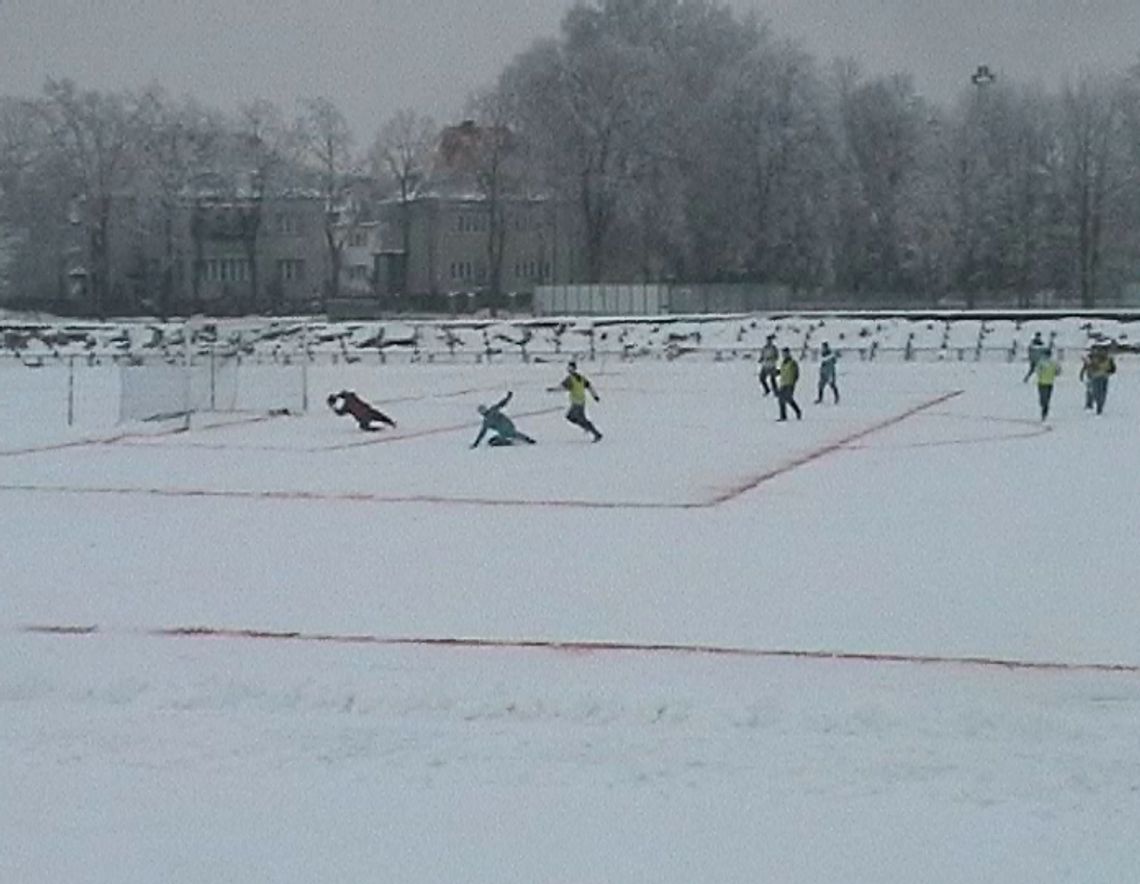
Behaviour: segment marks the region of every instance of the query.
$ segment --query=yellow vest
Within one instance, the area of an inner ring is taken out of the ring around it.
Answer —
[[[1043,357],[1037,362],[1036,366],[1037,382],[1039,386],[1052,386],[1057,376],[1060,372],[1060,366],[1053,358]]]
[[[575,373],[569,375],[564,382],[564,385],[569,392],[570,402],[575,405],[584,405],[586,401],[586,391],[588,382],[584,376]]]

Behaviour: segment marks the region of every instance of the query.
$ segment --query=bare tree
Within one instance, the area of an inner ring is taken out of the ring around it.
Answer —
[[[653,106],[645,55],[604,36],[590,19],[600,14],[577,6],[567,18],[568,45],[542,44],[517,61],[511,75],[518,104],[523,137],[543,151],[547,179],[577,204],[582,228],[586,280],[599,282],[605,276],[611,243],[609,237],[616,220],[622,195],[631,180],[632,152],[636,150],[638,121],[645,118],[639,109]]]
[[[903,240],[905,201],[918,170],[918,150],[926,118],[924,107],[916,101],[909,77],[893,76],[849,85],[841,94],[839,110],[848,169],[858,187],[859,202],[843,223],[860,225],[863,231],[863,247],[858,266],[848,268],[853,289],[880,293],[905,291],[912,283],[906,272],[904,257],[909,247]]]
[[[519,149],[517,139],[511,128],[514,118],[513,96],[508,87],[481,92],[471,101],[471,110],[475,113],[476,131],[472,146],[471,167],[477,189],[483,201],[487,222],[486,254],[487,258],[487,291],[493,312],[502,294],[503,264],[509,232],[508,208],[513,197],[517,199],[524,191],[521,185],[522,167],[516,160]]]
[[[411,205],[428,175],[431,156],[438,139],[438,128],[430,117],[419,115],[411,109],[402,109],[383,123],[369,153],[369,158],[373,175],[379,179],[390,181],[394,187],[399,206],[400,243],[404,262],[407,262],[411,247]],[[401,278],[399,285],[401,292],[406,285],[406,278]]]
[[[357,170],[352,151],[352,135],[345,116],[329,98],[320,97],[303,101],[296,125],[297,137],[303,160],[316,169],[324,204],[323,234],[328,260],[328,276],[322,289],[322,306],[339,296],[341,269],[344,247],[358,217],[358,211],[350,198],[352,179]]]
[[[1097,304],[1104,253],[1105,231],[1122,178],[1121,138],[1124,131],[1123,95],[1117,81],[1106,77],[1083,74],[1075,85],[1067,86],[1061,100],[1063,118],[1061,136],[1068,180],[1067,205],[1074,232],[1075,259],[1081,307],[1092,308]]]
[[[259,241],[263,220],[265,198],[269,188],[279,186],[279,178],[283,179],[291,145],[289,133],[280,110],[274,103],[259,99],[241,107],[233,126],[228,153],[223,159],[224,167],[215,179],[223,190],[208,188],[198,193],[194,228],[195,266],[193,287],[195,300],[200,301],[203,236],[206,231],[206,214],[211,201],[225,199],[233,203],[236,220],[236,234],[242,243],[249,268],[249,280],[245,309],[258,311],[266,300],[270,309],[276,312],[281,309],[281,290],[277,280],[271,280],[267,288],[268,298],[263,300],[259,256]]]
[[[62,151],[79,186],[76,199],[80,209],[77,216],[84,230],[90,266],[86,268],[91,311],[100,318],[105,317],[114,271],[112,257],[113,209],[116,199],[123,196],[134,175],[140,146],[139,122],[142,111],[138,100],[127,94],[104,94],[93,91],[82,91],[70,80],[49,80],[45,88],[46,98],[41,107],[56,146]]]
[[[194,183],[203,174],[211,171],[224,138],[224,125],[218,113],[206,110],[191,100],[175,104],[161,90],[151,89],[144,97],[143,131],[142,136],[144,164],[143,183],[147,189],[142,195],[148,204],[151,223],[139,233],[141,237],[158,240],[157,247],[158,278],[156,284],[157,291],[153,306],[159,316],[165,318],[175,305],[177,290],[177,272],[182,262],[178,247],[179,239],[178,220]]]

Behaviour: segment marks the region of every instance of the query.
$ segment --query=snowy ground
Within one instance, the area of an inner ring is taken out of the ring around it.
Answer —
[[[116,367],[80,371],[74,427],[64,421],[65,367],[0,364],[0,531],[5,540],[0,625],[0,882],[428,881],[517,882],[1134,881],[1140,862],[1140,620],[1139,471],[1140,364],[1122,356],[1103,417],[1086,414],[1073,362],[1067,360],[1050,422],[1042,426],[1021,362],[841,362],[842,405],[811,405],[815,365],[805,365],[804,421],[777,424],[747,361],[587,363],[603,400],[590,410],[606,438],[595,446],[562,419],[559,364],[314,366],[312,389],[355,388],[398,420],[397,431],[368,435],[317,406],[308,415],[195,423],[189,433],[115,424]],[[540,444],[515,450],[468,450],[478,428],[475,406],[514,389],[513,415]]]

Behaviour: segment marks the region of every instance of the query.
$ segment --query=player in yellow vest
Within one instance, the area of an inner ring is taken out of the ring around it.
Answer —
[[[779,407],[779,421],[787,421],[787,409],[790,408],[795,413],[797,420],[802,419],[802,412],[794,397],[795,386],[799,378],[799,365],[792,355],[790,349],[785,347],[782,352],[782,356],[777,379],[777,391]]]
[[[1082,368],[1082,377],[1088,380],[1088,392],[1086,402],[1086,409],[1095,406],[1096,415],[1100,415],[1103,411],[1110,376],[1116,372],[1116,366],[1108,344],[1101,342],[1094,344]]]
[[[570,406],[565,416],[567,420],[592,434],[594,443],[602,439],[602,434],[587,417],[585,411],[586,397],[588,392],[597,401],[601,401],[588,378],[577,371],[576,362],[572,361],[568,363],[568,372],[561,384],[547,389],[552,392],[565,390],[569,393]]]
[[[1047,348],[1038,357],[1033,368],[1036,375],[1041,417],[1042,422],[1047,418],[1054,385],[1057,377],[1061,371],[1059,363],[1054,359],[1051,349]]]

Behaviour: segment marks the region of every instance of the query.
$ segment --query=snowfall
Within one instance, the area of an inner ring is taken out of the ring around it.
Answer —
[[[1022,322],[759,319],[660,325],[569,322],[535,331],[531,348],[490,346],[519,330],[444,331],[386,350],[373,327],[325,328],[310,338],[326,350],[298,359],[249,347],[240,374],[242,410],[170,421],[120,421],[124,360],[105,356],[109,340],[154,343],[155,331],[102,328],[84,340],[27,329],[0,362],[0,882],[110,882],[1135,882],[1140,874],[1140,356],[1121,353],[1103,416],[1085,410],[1078,357],[1092,337],[1137,340],[1138,325],[1069,316]],[[757,382],[755,349],[769,332],[802,355],[801,419],[781,423]],[[1051,415],[1042,422],[1023,354],[1031,330],[1047,333],[1063,357]],[[510,392],[508,411],[538,445],[472,450],[481,405]],[[605,437],[597,443],[565,420],[565,361],[575,355],[601,398],[587,409]],[[326,393],[350,387],[395,419],[397,428],[369,434],[325,408]],[[839,345],[840,402],[815,403],[817,343]],[[290,407],[284,415],[254,391],[273,387]]]

